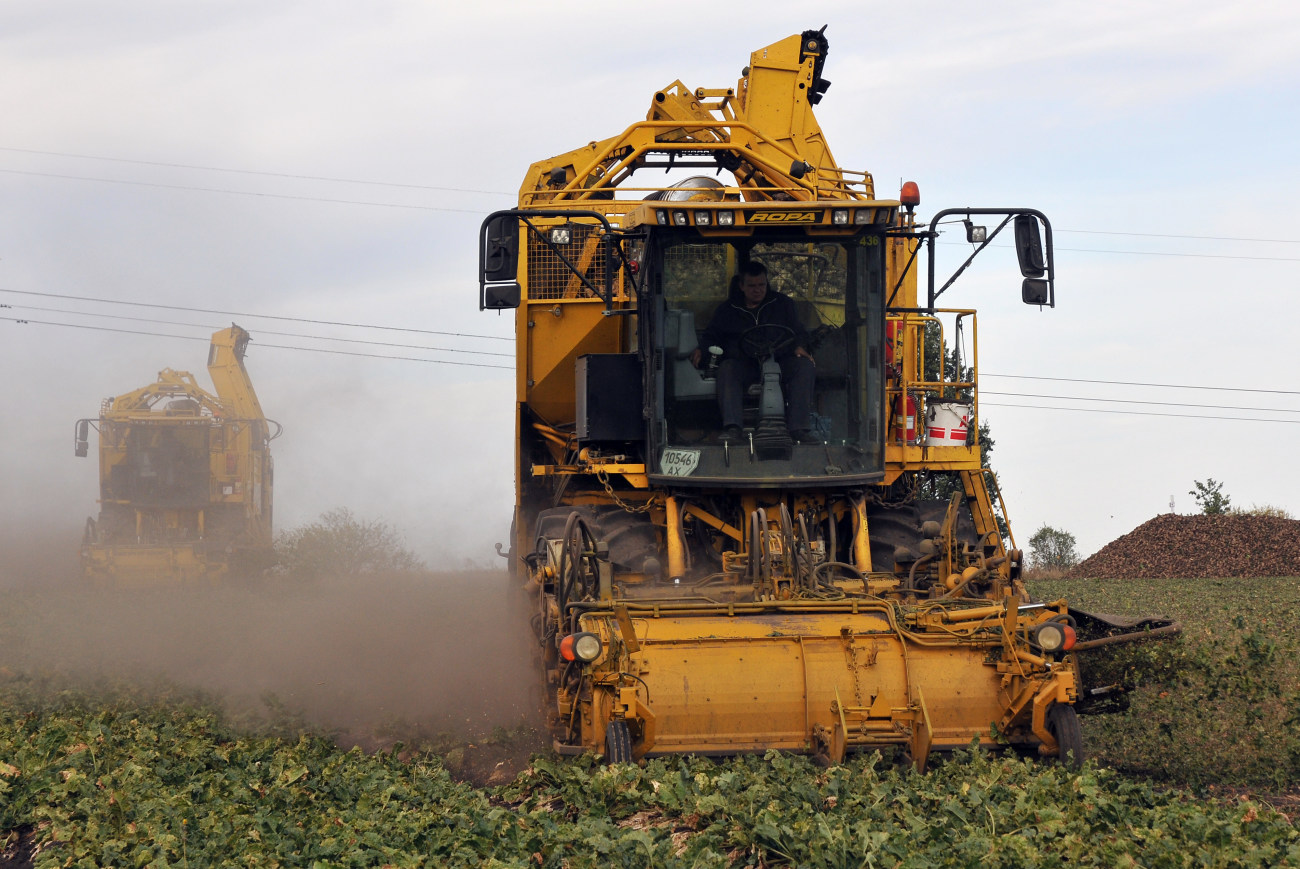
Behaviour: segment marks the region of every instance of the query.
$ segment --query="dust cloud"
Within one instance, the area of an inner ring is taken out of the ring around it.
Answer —
[[[272,714],[298,716],[304,724],[333,732],[338,743],[372,749],[447,733],[471,739],[497,728],[537,727],[540,692],[526,599],[503,571],[396,574],[304,582],[285,579],[229,580],[216,587],[111,590],[90,587],[81,579],[69,540],[18,540],[12,533],[0,539],[0,674],[147,686],[160,684],[207,694],[238,715]]]

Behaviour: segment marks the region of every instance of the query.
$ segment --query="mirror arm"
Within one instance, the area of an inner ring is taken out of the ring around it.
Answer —
[[[934,265],[935,261],[933,248],[934,238],[937,234],[930,237],[930,286],[929,307],[933,308],[938,297],[951,286],[973,261],[1007,225],[1012,219],[1013,215],[1007,215],[1003,220],[970,255],[967,259],[937,291],[933,290],[934,282]]]
[[[483,268],[485,262],[488,226],[493,221],[504,216],[513,216],[521,221],[550,248],[593,295],[603,299],[608,307],[612,304],[613,273],[608,266],[612,259],[607,256],[606,287],[604,292],[590,281],[550,240],[548,235],[532,223],[530,218],[571,217],[593,218],[602,226],[605,236],[604,242],[609,246],[615,231],[603,213],[586,210],[552,209],[510,209],[494,212],[485,219],[480,227],[479,246],[480,280],[480,299],[482,299],[487,283]],[[620,258],[627,262],[620,249]]]
[[[1054,257],[1051,224],[1047,217],[1039,210],[1026,208],[954,208],[940,211],[932,218],[927,236],[929,257],[928,307],[933,308],[937,297],[949,287],[974,258],[1015,215],[1031,215],[1041,221],[1044,228],[1044,238],[1046,274],[1049,295],[1047,305],[1054,307]],[[936,293],[935,286],[935,272],[934,239],[938,236],[937,227],[942,218],[952,215],[963,215],[967,217],[980,214],[1005,216],[1003,222]]]

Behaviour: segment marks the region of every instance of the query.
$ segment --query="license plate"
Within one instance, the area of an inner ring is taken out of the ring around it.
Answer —
[[[665,448],[662,453],[661,460],[661,470],[664,474],[674,476],[690,476],[699,465],[701,450]]]

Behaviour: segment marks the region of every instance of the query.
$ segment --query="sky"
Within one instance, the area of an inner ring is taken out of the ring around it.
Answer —
[[[477,311],[477,230],[488,212],[511,206],[529,164],[615,133],[644,116],[653,92],[680,78],[691,87],[733,87],[751,51],[803,30],[827,25],[829,91],[816,113],[840,165],[872,172],[881,198],[894,198],[903,179],[920,184],[922,220],[944,207],[1011,206],[1043,210],[1056,230],[1057,308],[1022,306],[1010,252],[991,248],[943,300],[978,310],[982,411],[997,443],[992,455],[1020,546],[1044,523],[1073,534],[1083,557],[1162,512],[1195,513],[1194,481],[1218,480],[1234,506],[1272,505],[1300,516],[1300,382],[1294,357],[1300,319],[1300,167],[1295,156],[1300,110],[1300,6],[1289,2],[962,3],[804,2],[662,2],[634,17],[605,3],[255,2],[240,0],[10,0],[0,6],[0,306],[0,515],[11,552],[21,539],[79,540],[82,523],[98,509],[95,459],[73,458],[73,426],[107,398],[149,384],[163,367],[191,371],[206,385],[206,340],[233,321],[253,334],[246,364],[265,410],[285,431],[275,442],[277,528],[295,528],[338,506],[397,529],[414,552],[436,566],[498,565],[493,544],[506,541],[513,494],[513,373],[511,317]],[[955,269],[969,248],[950,235],[940,245],[940,276]]]

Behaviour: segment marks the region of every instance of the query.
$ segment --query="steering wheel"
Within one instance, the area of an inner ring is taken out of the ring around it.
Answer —
[[[739,339],[739,348],[744,355],[756,361],[762,361],[787,347],[796,340],[796,333],[789,327],[778,324],[760,324],[744,330]]]

